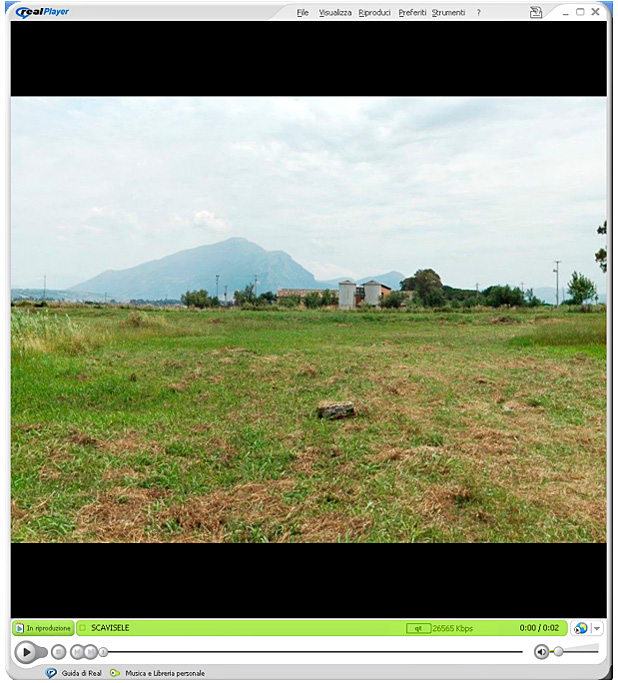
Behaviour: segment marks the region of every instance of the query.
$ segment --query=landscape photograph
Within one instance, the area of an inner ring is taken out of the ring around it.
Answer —
[[[606,543],[607,512],[607,186],[607,98],[290,97],[172,98],[12,98],[11,102],[11,540],[20,543]]]

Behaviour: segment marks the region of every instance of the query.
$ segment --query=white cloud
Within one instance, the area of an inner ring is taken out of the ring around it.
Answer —
[[[203,225],[213,232],[220,234],[225,234],[231,232],[231,225],[225,220],[216,216],[213,212],[206,210],[201,210],[193,213],[193,222],[197,225]]]
[[[496,282],[552,284],[551,260],[562,259],[566,269],[584,272],[605,289],[604,279],[592,256],[603,243],[595,228],[606,219],[606,100],[602,98],[291,98],[12,98],[12,156],[11,172],[12,274],[19,282],[34,281],[54,263],[63,273],[90,274],[127,267],[183,249],[233,236],[245,237],[266,248],[284,250],[320,278],[361,275],[396,270],[409,274],[420,267],[434,267],[448,284],[463,286]]]

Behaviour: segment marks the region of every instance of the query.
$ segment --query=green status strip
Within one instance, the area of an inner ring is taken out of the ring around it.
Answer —
[[[500,636],[567,635],[567,623],[563,620],[445,620],[419,621],[391,620],[125,620],[78,620],[77,625],[77,636],[88,636],[104,634],[110,636],[399,636],[403,635],[424,636]]]

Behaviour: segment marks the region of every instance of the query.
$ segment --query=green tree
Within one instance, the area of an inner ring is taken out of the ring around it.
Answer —
[[[212,298],[209,297],[206,290],[202,289],[203,290],[188,291],[181,296],[181,301],[185,306],[203,309],[215,305]]]
[[[277,298],[275,294],[271,291],[267,291],[259,295],[257,299],[257,305],[271,305],[275,303]]]
[[[334,294],[331,290],[327,289],[322,292],[321,300],[320,304],[323,306],[330,306],[336,304],[336,299]]]
[[[320,307],[321,301],[321,297],[319,291],[312,291],[304,297],[303,302],[307,308],[311,308],[311,309]]]
[[[593,300],[596,296],[597,292],[595,284],[589,279],[580,273],[574,272],[570,281],[568,284],[568,291],[574,303],[581,304]]]
[[[283,306],[287,308],[292,308],[300,305],[301,301],[301,297],[297,295],[290,296],[284,297],[279,300],[279,305]]]
[[[243,290],[238,290],[234,292],[234,300],[236,305],[250,304],[254,304],[255,300],[254,283],[248,283]]]
[[[507,306],[520,306],[525,305],[524,294],[521,288],[512,288],[508,285],[493,285],[486,289],[482,293],[487,305],[494,307]]]
[[[400,308],[407,297],[402,291],[392,291],[382,299],[382,306],[385,308],[393,308],[397,309]]]
[[[607,253],[606,248],[600,248],[595,255],[595,260],[598,262],[602,272],[606,273],[607,267]],[[607,221],[605,221],[603,225],[597,228],[597,233],[602,235],[606,235],[607,227]]]
[[[526,304],[531,307],[541,306],[544,303],[536,296],[535,296],[532,287],[525,292]]]
[[[420,269],[411,277],[404,279],[401,283],[401,289],[404,291],[415,291],[418,295],[423,305],[432,307],[444,305],[445,301],[445,295],[440,276],[432,269]]]

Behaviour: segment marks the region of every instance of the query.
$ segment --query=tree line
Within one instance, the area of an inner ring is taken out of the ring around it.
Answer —
[[[508,285],[492,285],[482,290],[460,289],[443,284],[439,275],[432,268],[417,270],[414,275],[407,278],[400,282],[400,290],[393,291],[382,298],[381,305],[386,308],[398,308],[409,305],[436,308],[444,307],[457,308],[470,308],[478,306],[499,307],[532,307],[544,305],[531,288],[524,291],[522,287],[512,287]],[[234,304],[238,306],[253,307],[261,307],[270,306],[276,303],[286,307],[297,307],[302,303],[307,308],[313,309],[335,305],[337,301],[336,293],[328,289],[321,291],[312,291],[304,296],[294,295],[283,297],[278,301],[275,293],[268,291],[256,296],[255,283],[249,283],[242,289],[234,292]],[[563,300],[563,304],[581,305],[598,301],[596,285],[581,273],[574,271],[568,284],[569,299]],[[221,303],[218,297],[209,297],[207,290],[187,292],[181,296],[181,303],[189,307],[202,308],[220,307]],[[600,248],[594,256],[604,274],[607,269],[607,248]],[[598,234],[605,235],[607,230],[607,221],[596,229]]]
[[[533,289],[526,290],[508,285],[492,285],[482,290],[460,289],[443,284],[439,275],[432,269],[418,269],[415,274],[401,282],[399,291],[395,290],[382,298],[381,305],[386,308],[417,307],[437,308],[510,307],[532,307],[541,306],[545,303],[535,295]],[[253,284],[249,284],[244,288],[234,292],[234,302],[235,306],[261,308],[278,304],[287,308],[297,307],[303,304],[306,308],[314,309],[336,305],[338,300],[335,292],[328,290],[310,292],[304,296],[292,295],[278,299],[275,293],[268,291],[256,296]],[[580,273],[574,271],[568,284],[569,298],[561,303],[580,305],[596,301],[597,296],[596,286],[591,280]],[[181,303],[187,306],[200,309],[221,307],[221,301],[216,297],[209,297],[207,290],[186,291],[181,297]]]
[[[383,305],[387,307],[400,307],[407,298],[414,304],[432,308],[442,307],[461,308],[470,308],[478,306],[497,307],[534,307],[544,305],[543,301],[536,296],[532,288],[525,290],[521,287],[512,287],[508,285],[492,285],[482,290],[462,289],[443,285],[440,276],[432,269],[420,269],[412,276],[400,282],[401,292],[393,292],[385,298]],[[598,300],[596,286],[591,280],[580,273],[574,271],[568,284],[569,298],[561,303],[580,305]]]

